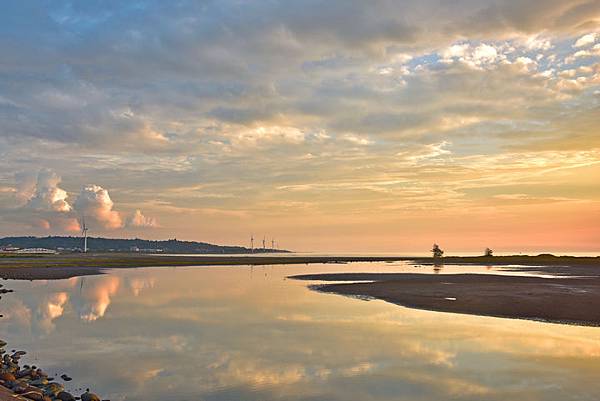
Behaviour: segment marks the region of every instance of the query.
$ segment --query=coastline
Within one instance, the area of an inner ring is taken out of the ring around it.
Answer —
[[[27,257],[0,257],[0,278],[7,279],[27,280],[46,279],[65,279],[78,276],[103,274],[104,269],[148,267],[195,266],[256,265],[335,263],[368,262],[391,262],[412,259],[403,257],[335,256],[283,256],[279,255],[269,256],[238,255],[228,256],[214,256],[200,255],[196,256],[182,255],[168,255],[116,254],[74,254]]]
[[[439,261],[432,258],[401,256],[324,256],[288,255],[256,256],[251,254],[218,256],[210,255],[160,255],[129,253],[90,253],[86,254],[70,254],[23,256],[0,254],[0,278],[29,280],[44,279],[65,279],[78,276],[103,274],[104,269],[173,266],[200,266],[302,264],[330,263],[375,262],[395,262],[402,261],[425,265],[431,265],[440,263],[449,265],[464,264],[487,266],[516,266],[517,271],[537,271],[566,276],[595,274],[592,268],[600,266],[600,257],[581,257],[540,255],[536,256],[453,257],[445,257]]]

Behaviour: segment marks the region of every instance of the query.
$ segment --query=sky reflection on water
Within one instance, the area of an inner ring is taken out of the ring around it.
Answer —
[[[4,295],[0,305],[0,337],[7,340],[10,346],[28,350],[26,362],[39,364],[53,374],[69,373],[75,380],[67,388],[90,387],[111,400],[417,400],[595,400],[600,391],[600,329],[413,310],[377,301],[369,302],[307,290],[305,282],[284,279],[288,275],[312,272],[399,271],[406,265],[357,263],[346,265],[244,267],[158,268],[115,270],[106,275],[57,281],[3,282],[16,293]]]

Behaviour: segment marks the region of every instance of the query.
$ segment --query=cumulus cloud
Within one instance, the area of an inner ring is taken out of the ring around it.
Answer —
[[[57,174],[52,171],[47,169],[43,169],[38,174],[35,183],[28,177],[18,185],[17,197],[26,200],[26,206],[35,210],[42,211],[68,212],[72,210],[71,206],[67,201],[68,193],[59,187],[61,179]]]
[[[134,213],[127,221],[127,227],[136,228],[155,228],[159,226],[156,219],[152,217],[148,217],[143,214],[138,208]]]
[[[598,37],[598,33],[590,33],[581,37],[577,40],[573,46],[573,47],[578,48],[587,46],[595,43]]]
[[[72,213],[73,209],[68,200],[68,192],[58,186],[62,180],[56,173],[48,169],[42,169],[36,174],[19,173],[16,177],[17,182],[16,189],[14,194],[20,207],[12,212],[13,218],[24,221],[32,227],[44,230],[57,229],[55,230],[74,232],[79,230],[79,223]]]
[[[112,209],[114,204],[109,195],[108,191],[100,186],[96,185],[85,185],[82,189],[74,205],[75,210],[86,218],[90,218],[101,224],[104,228],[111,229],[122,228],[123,222],[120,213]]]
[[[42,169],[37,174],[25,173],[16,174],[16,185],[12,190],[6,192],[13,196],[19,206],[12,209],[11,220],[22,222],[34,228],[46,231],[52,230],[60,232],[76,232],[80,230],[80,219],[85,218],[88,225],[93,229],[105,229],[112,230],[126,227],[131,228],[154,228],[159,227],[156,218],[144,215],[139,209],[126,219],[121,212],[117,211],[107,189],[95,184],[85,185],[76,196],[69,196],[68,192],[60,187],[61,177],[55,172],[49,169]]]

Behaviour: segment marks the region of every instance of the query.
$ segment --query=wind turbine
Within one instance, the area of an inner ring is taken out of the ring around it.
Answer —
[[[82,233],[84,241],[83,252],[86,253],[87,253],[87,236],[88,228],[86,225],[84,216],[82,216]]]

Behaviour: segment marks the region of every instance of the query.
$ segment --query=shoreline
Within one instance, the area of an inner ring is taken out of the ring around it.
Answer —
[[[589,275],[593,267],[600,266],[600,257],[590,257],[550,256],[546,255],[532,256],[457,257],[445,257],[440,260],[431,258],[403,256],[315,256],[275,255],[271,256],[237,255],[225,256],[193,255],[160,255],[125,253],[90,253],[83,254],[34,255],[28,256],[0,256],[0,278],[5,279],[29,280],[44,279],[65,279],[78,276],[103,274],[105,269],[123,268],[174,266],[202,266],[300,264],[371,262],[408,262],[424,265],[445,265],[468,264],[486,266],[517,266],[518,271],[539,271],[556,275]],[[600,271],[592,274],[600,275]]]
[[[411,260],[403,257],[372,257],[352,256],[348,257],[338,256],[256,256],[246,255],[224,256],[206,256],[202,255],[194,256],[163,256],[136,254],[70,254],[33,257],[14,257],[4,258],[0,257],[0,278],[5,279],[27,280],[48,279],[66,279],[79,276],[104,274],[104,270],[109,269],[148,267],[205,266],[276,265],[282,264],[287,265],[297,264],[334,263],[338,264],[357,262],[390,262],[406,260]]]
[[[315,274],[290,276],[291,279],[311,281],[325,281],[333,283],[309,285],[311,289],[322,292],[367,299],[377,299],[409,308],[443,312],[516,319],[523,319],[586,326],[600,326],[600,275],[588,277],[564,277],[550,278],[485,274],[447,274],[443,275],[404,273],[338,273],[336,274]],[[334,283],[342,280],[346,283]],[[598,274],[599,266],[594,273]]]
[[[24,351],[14,350],[9,353],[4,350],[8,343],[0,339],[0,401],[18,400],[29,401],[33,400],[42,401],[51,401],[55,400],[66,401],[74,401],[78,399],[90,401],[100,401],[99,397],[88,390],[79,397],[66,390],[66,386],[57,382],[59,378],[65,382],[69,382],[73,379],[64,373],[59,377],[52,377],[40,368],[34,365],[20,365],[20,358],[28,353]]]

